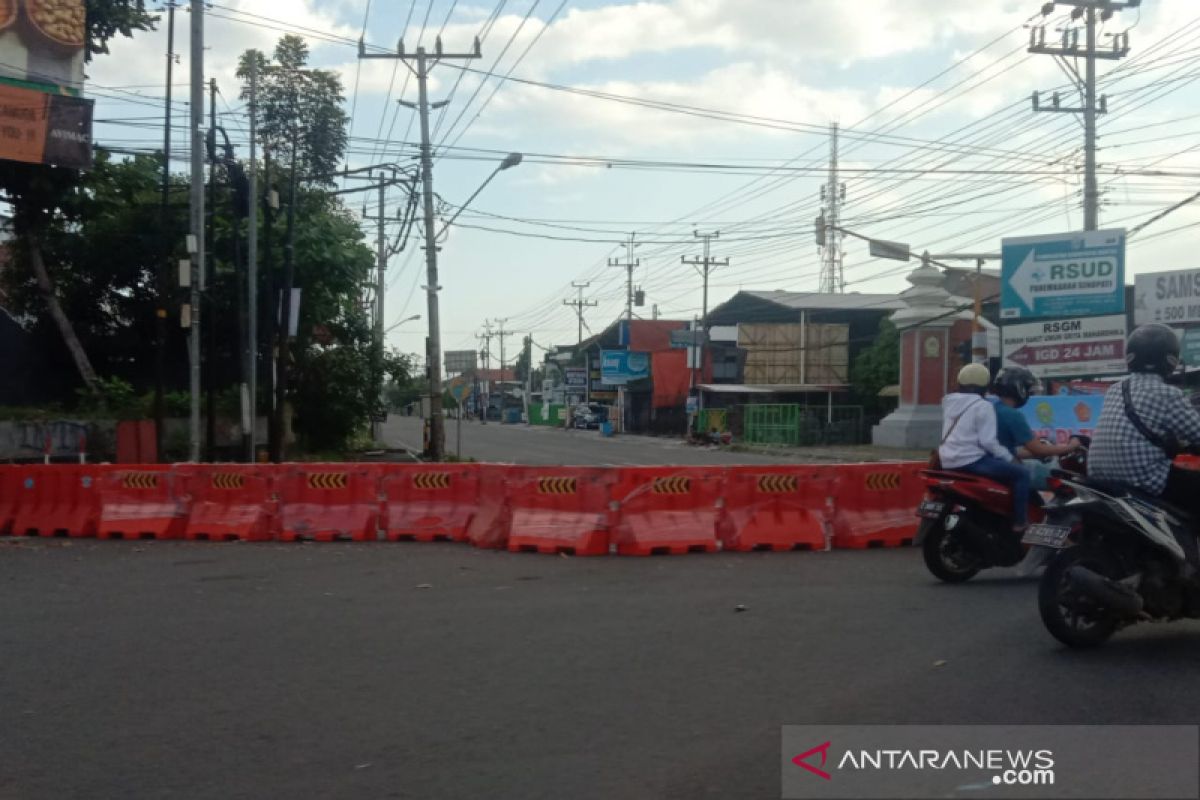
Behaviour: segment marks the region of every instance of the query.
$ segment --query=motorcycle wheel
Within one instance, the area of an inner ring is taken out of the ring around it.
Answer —
[[[961,539],[945,528],[945,517],[936,519],[926,519],[922,521],[918,537],[923,540],[922,550],[925,563],[930,572],[939,579],[948,583],[962,583],[975,576],[981,569],[983,565],[980,557],[966,548]]]
[[[1061,642],[1074,648],[1090,648],[1103,644],[1117,629],[1119,620],[1099,607],[1090,613],[1079,608],[1077,603],[1071,602],[1069,583],[1065,574],[1072,566],[1080,565],[1109,578],[1116,579],[1120,577],[1120,569],[1114,558],[1104,549],[1084,545],[1062,551],[1047,567],[1039,585],[1039,611],[1046,629]]]

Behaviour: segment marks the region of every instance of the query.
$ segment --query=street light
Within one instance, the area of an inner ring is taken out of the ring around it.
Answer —
[[[385,335],[400,326],[408,322],[420,320],[422,318],[420,314],[416,314],[399,321],[388,327],[384,332]]]
[[[509,169],[518,165],[523,162],[523,154],[516,152],[512,152],[505,157],[471,196],[460,206],[452,217],[444,223],[437,235],[438,240],[442,237],[457,218],[483,190],[499,172]]]

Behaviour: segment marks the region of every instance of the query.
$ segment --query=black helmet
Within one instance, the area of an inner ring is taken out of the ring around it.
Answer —
[[[1005,367],[997,375],[992,386],[992,392],[999,397],[1013,399],[1017,408],[1024,406],[1030,396],[1039,390],[1039,382],[1029,369],[1019,367]]]
[[[1125,359],[1130,371],[1136,373],[1155,373],[1165,378],[1176,370],[1180,363],[1180,344],[1175,332],[1165,325],[1158,323],[1153,323],[1140,326],[1133,331],[1127,341]]]

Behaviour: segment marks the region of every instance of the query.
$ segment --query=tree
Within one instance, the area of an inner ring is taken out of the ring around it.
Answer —
[[[851,383],[858,399],[869,414],[879,414],[885,406],[879,397],[879,392],[885,387],[899,382],[900,336],[894,324],[886,318],[880,320],[879,333],[870,346],[861,351],[855,359],[851,369]]]
[[[11,161],[0,161],[0,190],[13,207],[13,228],[17,243],[17,252],[23,255],[25,265],[31,270],[46,310],[53,320],[84,383],[90,388],[96,384],[96,374],[67,314],[60,303],[58,291],[42,250],[42,238],[47,229],[57,222],[78,223],[80,218],[67,216],[63,205],[79,188],[85,177],[80,171]],[[89,0],[87,7],[85,61],[90,62],[94,56],[108,53],[108,42],[117,35],[132,37],[135,31],[150,30],[157,18],[145,10],[144,0]]]
[[[302,38],[287,34],[278,41],[271,61],[258,50],[247,50],[241,57],[237,74],[243,82],[242,99],[249,101],[250,65],[257,60],[258,84],[257,103],[260,115],[259,131],[264,143],[278,163],[293,165],[303,181],[320,185],[331,185],[344,155],[348,140],[347,128],[348,118],[342,107],[344,102],[343,89],[339,76],[335,72],[306,68],[310,51]]]
[[[46,218],[39,234],[40,248],[17,247],[13,255],[14,269],[3,272],[3,288],[12,312],[35,321],[30,330],[47,369],[43,371],[51,389],[60,397],[73,396],[71,356],[58,345],[62,335],[55,322],[41,316],[46,303],[38,272],[51,269],[55,276],[54,303],[70,322],[71,332],[99,374],[122,379],[141,390],[153,384],[156,294],[155,277],[162,260],[161,241],[177,242],[181,255],[187,228],[186,181],[176,177],[171,183],[165,231],[156,216],[160,205],[161,157],[144,156],[118,161],[98,148],[92,170],[80,176],[78,184],[62,192],[57,213]],[[183,352],[184,332],[176,325],[168,327],[168,352]],[[153,210],[157,224],[148,227],[146,217]],[[186,373],[181,360],[176,373],[181,379]],[[41,270],[30,262],[36,256],[41,258]]]

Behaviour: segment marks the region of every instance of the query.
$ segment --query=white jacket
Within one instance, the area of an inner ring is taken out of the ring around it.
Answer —
[[[943,410],[943,421],[942,434],[944,441],[938,449],[943,468],[957,469],[975,462],[989,454],[1007,462],[1013,461],[1015,457],[997,440],[997,419],[993,404],[977,394],[965,393],[952,393],[945,396],[942,402]]]

